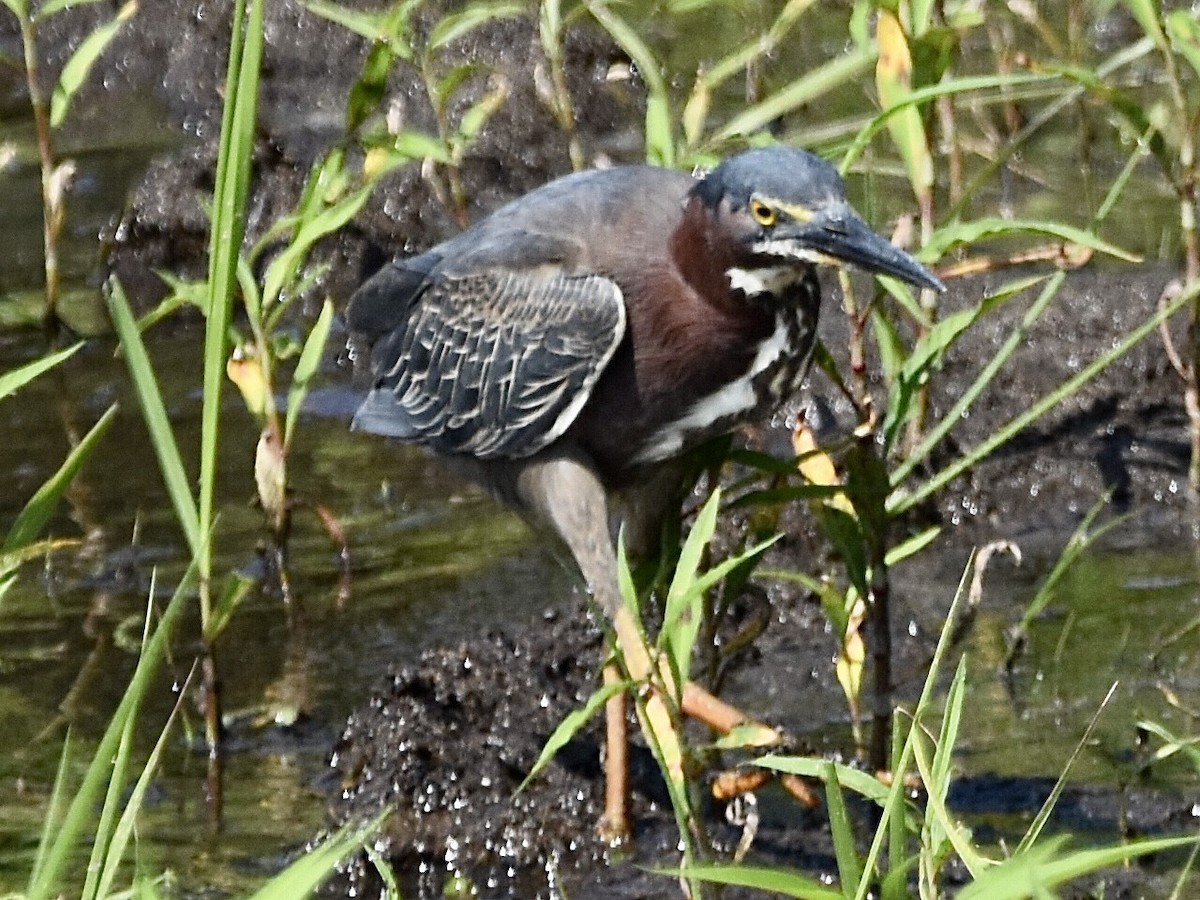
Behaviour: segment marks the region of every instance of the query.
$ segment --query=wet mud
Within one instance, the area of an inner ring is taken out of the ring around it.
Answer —
[[[670,896],[671,882],[638,866],[676,861],[673,818],[646,749],[635,751],[634,847],[619,859],[608,853],[594,833],[602,802],[600,723],[591,722],[531,785],[516,792],[554,727],[597,687],[602,635],[582,595],[548,598],[546,614],[453,647],[430,650],[416,664],[388,673],[389,660],[379,659],[381,681],[349,719],[331,756],[330,825],[360,821],[389,806],[396,811],[378,848],[394,867],[408,896],[441,896],[448,874],[462,873],[486,896],[547,897],[560,885],[571,898]],[[1185,536],[1194,528],[1186,493],[1187,442],[1181,389],[1156,338],[1151,338],[1005,447],[962,477],[898,528],[943,524],[946,535],[926,573],[932,583],[953,585],[971,547],[1002,538],[1052,550],[1106,492],[1112,512],[1134,512],[1148,528]],[[229,3],[157,0],[153,15],[138,15],[113,46],[122,64],[104,87],[88,87],[76,103],[104,102],[87,92],[149,90],[161,93],[189,144],[150,167],[112,231],[108,265],[144,309],[166,291],[154,270],[199,275],[206,250],[205,198],[211,192]],[[367,43],[290,1],[268,3],[268,45],[249,232],[255,237],[295,202],[312,159],[341,136],[345,99],[366,55]],[[1069,377],[1152,314],[1170,270],[1095,263],[1076,273],[934,461],[942,467]],[[531,20],[491,24],[452,50],[452,62],[483,60],[509,82],[510,97],[469,152],[463,171],[472,218],[570,168],[564,138],[539,95],[534,75],[544,63]],[[797,734],[806,731],[805,714],[827,721],[844,705],[830,662],[836,650],[817,602],[795,587],[765,583],[750,586],[732,628],[769,620],[766,632],[724,670],[728,696],[759,698],[751,711]],[[317,256],[331,271],[315,291],[344,299],[368,271],[396,252],[421,250],[457,231],[458,223],[414,165],[388,176],[355,224],[323,243]],[[576,30],[569,41],[569,78],[584,147],[593,161],[636,157],[642,99],[638,83],[605,78],[617,50],[592,32]],[[1124,793],[1078,787],[1059,806],[1064,825],[1086,832],[1124,822],[1129,833],[1167,833],[1192,824],[1197,797],[1165,796],[1135,787]],[[820,873],[836,872],[824,810],[801,810],[776,788],[766,788],[758,798],[761,820],[750,858]],[[1030,301],[1023,295],[972,328],[948,355],[935,383],[930,420],[949,409],[1020,320]],[[896,666],[915,692],[949,594],[897,585]],[[956,784],[952,804],[965,810],[1035,811],[1051,784],[982,776]],[[828,556],[803,508],[795,506],[780,519],[786,535],[764,565],[818,571]],[[432,128],[432,115],[414,69],[399,65],[388,93],[413,127]],[[359,858],[325,896],[374,896],[380,887],[370,862]],[[953,282],[943,309],[964,308],[1021,271]],[[1156,895],[1156,877],[1133,868],[1106,877],[1105,897]],[[93,23],[86,16],[56,19],[43,38],[52,47],[74,47]],[[705,817],[713,845],[727,854],[743,834],[714,803]],[[843,345],[844,326],[833,298],[827,301],[822,336],[831,349]],[[810,390],[828,399],[838,424],[850,424],[829,386],[814,377]],[[731,516],[719,540],[732,546],[742,539],[745,522]],[[437,20],[443,4],[430,4],[422,13],[422,28]],[[465,105],[487,88],[485,78],[463,93]],[[815,752],[848,752],[848,746],[816,746]]]

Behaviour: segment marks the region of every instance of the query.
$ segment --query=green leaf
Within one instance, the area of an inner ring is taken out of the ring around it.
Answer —
[[[520,16],[524,13],[524,5],[516,2],[478,2],[470,5],[460,12],[443,16],[434,27],[429,38],[429,49],[434,50],[461,38],[480,26],[493,21]]]
[[[118,336],[167,489],[181,528],[192,552],[197,552],[202,541],[198,514],[190,484],[154,371],[120,283],[114,278],[109,281],[108,304],[113,324]]]
[[[941,532],[941,526],[931,526],[923,531],[906,539],[899,544],[889,549],[885,557],[885,562],[889,567],[894,566],[915,555],[931,543]]]
[[[994,865],[994,861],[983,856],[974,848],[969,832],[952,817],[945,804],[944,793],[949,784],[938,784],[926,749],[927,739],[923,733],[914,730],[914,758],[923,781],[928,789],[926,800],[928,810],[927,821],[931,814],[941,833],[947,838],[973,878],[977,879]]]
[[[845,153],[838,167],[844,175],[861,156],[876,133],[886,127],[890,118],[905,109],[940,97],[1001,88],[1008,88],[1057,79],[1059,74],[1043,75],[1008,74],[1004,75],[975,76],[951,79],[914,90],[903,98],[899,98],[888,108],[884,110],[860,130]],[[872,51],[867,61],[868,66],[875,59]]]
[[[1067,839],[1054,839],[995,865],[956,894],[957,900],[1016,900],[1030,896],[1030,885],[1039,885],[1046,891],[1084,875],[1140,857],[1192,845],[1197,839],[1192,836],[1133,842],[1129,844],[1069,853],[1062,852]]]
[[[38,851],[42,864],[35,867],[27,892],[28,900],[45,900],[56,895],[54,890],[63,879],[71,854],[83,839],[89,828],[99,796],[109,782],[109,773],[127,724],[134,721],[138,709],[165,655],[167,640],[194,584],[196,568],[194,559],[163,612],[157,627],[145,645],[129,684],[100,741],[84,776],[58,829]]]
[[[362,71],[352,87],[347,101],[346,122],[347,133],[352,133],[378,110],[386,94],[388,76],[396,56],[389,43],[376,39],[373,44],[363,64]]]
[[[255,579],[237,571],[233,571],[228,574],[219,596],[214,603],[204,639],[211,642],[219,637],[237,609],[256,583]]]
[[[808,778],[818,779],[825,783],[830,774],[827,767],[832,765],[840,786],[848,788],[866,799],[881,805],[885,803],[891,790],[870,774],[840,763],[833,763],[823,758],[768,755],[753,760],[751,764],[764,768]]]
[[[110,839],[97,887],[96,897],[107,898],[112,894],[112,884],[120,869],[129,840],[133,835],[148,790],[158,769],[176,718],[184,701],[189,695],[186,681],[184,686],[178,693],[178,699],[161,730],[154,747],[127,798],[118,795],[118,803],[123,806],[123,810]]]
[[[55,474],[42,485],[21,511],[6,537],[2,549],[6,552],[15,551],[31,543],[40,533],[53,514],[55,507],[84,463],[89,459],[96,446],[115,420],[117,407],[114,403],[101,417],[71,452]]]
[[[885,313],[880,304],[872,304],[870,314],[881,364],[887,385],[894,386],[900,374],[907,352],[897,327]]]
[[[856,850],[853,827],[842,792],[835,764],[827,759],[823,779],[828,810],[828,815],[840,880],[843,887],[843,893],[857,890],[862,878],[862,862]]]
[[[387,40],[389,37],[387,27],[388,11],[371,12],[352,9],[324,0],[301,0],[303,6],[311,12],[371,41]]]
[[[689,589],[695,584],[705,550],[715,531],[720,502],[719,486],[712,493],[700,511],[681,549],[666,599],[661,639],[667,642],[674,659],[675,671],[679,674],[681,682],[687,681],[690,664],[690,655],[703,615],[700,603],[702,595]]]
[[[474,140],[496,111],[501,108],[509,93],[509,85],[504,79],[493,79],[494,86],[463,113],[457,129],[456,138],[455,158],[460,159],[469,145]]]
[[[322,238],[341,229],[359,212],[371,194],[371,186],[367,185],[342,199],[303,224],[284,249],[271,262],[265,275],[262,296],[266,308],[271,308],[279,302],[283,293],[291,284],[314,244]]]
[[[867,565],[865,553],[866,539],[858,521],[855,516],[833,506],[828,506],[821,512],[823,529],[829,539],[843,559],[851,583],[863,598],[869,595],[867,580]]]
[[[253,894],[250,900],[294,900],[298,898],[307,897],[331,875],[342,860],[361,847],[377,832],[391,813],[389,808],[373,820],[358,827],[345,826],[317,848],[307,851]]]
[[[874,48],[862,49],[857,48],[836,56],[828,62],[798,78],[780,90],[735,116],[716,133],[711,142],[721,143],[736,137],[749,136],[765,128],[773,121],[831,91],[857,81],[876,60]]]
[[[203,359],[203,387],[201,417],[199,496],[194,508],[198,518],[197,534],[209,534],[214,523],[218,441],[221,427],[221,400],[225,385],[229,326],[244,234],[251,161],[254,146],[266,0],[235,0],[226,82],[226,101],[223,113],[218,153],[209,254],[207,310]],[[211,558],[207,549],[200,565],[202,578],[211,576]]]
[[[780,868],[714,865],[689,865],[679,869],[659,868],[651,870],[663,875],[692,878],[711,883],[745,887],[782,894],[803,900],[843,900],[843,894],[824,885],[812,877]]]
[[[1169,52],[1168,43],[1159,18],[1159,4],[1150,0],[1123,0],[1124,4],[1145,34],[1152,39],[1161,52],[1165,53]]]
[[[572,711],[562,720],[547,740],[538,758],[528,774],[517,789],[518,794],[537,776],[554,757],[601,709],[611,697],[631,688],[631,684],[625,680],[605,685],[591,695],[583,707]]]
[[[405,162],[416,159],[429,159],[444,164],[450,164],[452,160],[449,150],[443,142],[435,136],[422,132],[410,130],[401,131],[396,137],[392,148]]]
[[[1172,46],[1191,66],[1200,77],[1200,22],[1197,22],[1194,11],[1183,9],[1175,9],[1166,16],[1166,23]]]
[[[71,346],[33,361],[17,368],[0,374],[0,400],[5,399],[46,371],[50,370],[75,354],[83,345],[82,341]]]
[[[284,437],[284,452],[290,447],[298,415],[308,392],[311,380],[318,371],[323,352],[333,323],[334,309],[330,301],[326,300],[319,316],[309,333],[293,374],[288,399]]]
[[[1042,234],[1085,247],[1128,262],[1142,262],[1141,257],[1100,239],[1091,232],[1060,223],[1032,220],[989,217],[967,222],[954,222],[937,229],[932,238],[917,255],[924,260],[937,260],[959,245],[974,245],[987,237],[1023,234]]]
[[[85,81],[93,65],[122,27],[137,12],[137,0],[128,0],[114,19],[102,25],[86,37],[65,64],[51,97],[51,127],[59,128],[66,117],[72,98]]]

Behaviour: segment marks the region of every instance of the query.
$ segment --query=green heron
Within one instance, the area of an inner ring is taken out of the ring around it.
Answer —
[[[645,165],[575,173],[549,182],[430,251],[386,265],[355,293],[346,312],[352,357],[369,364],[374,386],[354,418],[354,428],[424,445],[451,460],[533,521],[549,526],[569,548],[595,600],[614,626],[619,653],[630,679],[644,683],[655,668],[638,625],[621,601],[611,529],[617,517],[634,536],[654,536],[673,502],[678,508],[688,452],[773,409],[800,387],[815,343],[820,297],[816,264],[851,265],[940,291],[942,284],[914,259],[874,233],[847,203],[843,181],[831,165],[807,152],[779,147],[743,152],[699,178]],[[619,697],[608,710],[606,823],[613,834],[625,830],[624,708]],[[746,720],[741,713],[689,682],[680,692],[684,712],[725,731]],[[649,698],[648,719],[666,713]]]

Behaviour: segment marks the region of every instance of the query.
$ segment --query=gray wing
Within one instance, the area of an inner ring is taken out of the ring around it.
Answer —
[[[490,269],[460,276],[437,272],[398,306],[408,314],[374,342],[370,357],[375,386],[353,420],[355,428],[423,443],[440,452],[468,454],[483,459],[522,457],[533,454],[559,437],[572,424],[622,339],[625,329],[625,310],[621,290],[612,280],[599,276],[547,275],[535,269],[513,273]]]

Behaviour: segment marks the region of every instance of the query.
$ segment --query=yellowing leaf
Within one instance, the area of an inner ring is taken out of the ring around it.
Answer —
[[[888,130],[904,162],[910,183],[918,200],[927,197],[933,185],[933,165],[921,117],[915,105],[902,105],[912,94],[912,59],[907,37],[898,18],[892,12],[880,11],[876,37],[879,53],[876,69],[876,85],[884,112],[900,106],[887,120]]]

